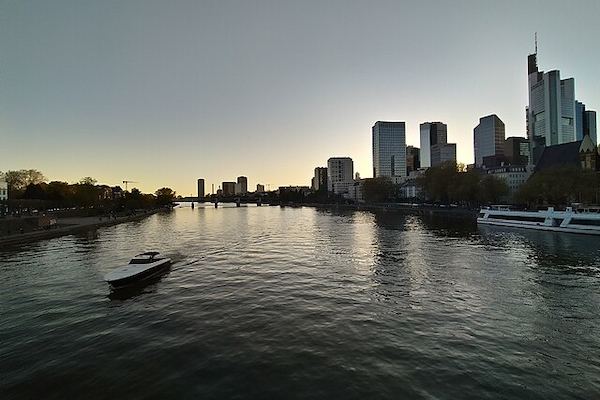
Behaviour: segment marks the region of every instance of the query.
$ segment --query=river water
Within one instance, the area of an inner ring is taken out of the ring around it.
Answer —
[[[130,398],[217,399],[313,398],[318,399],[447,399],[470,398],[535,399],[600,398],[600,239],[577,235],[492,228],[484,230],[471,221],[402,215],[392,212],[335,211],[311,208],[247,207],[211,207],[182,208],[139,221],[0,250],[0,399]],[[127,262],[136,253],[155,248],[174,258],[172,268],[146,286],[122,292],[111,292],[101,278],[114,267]]]

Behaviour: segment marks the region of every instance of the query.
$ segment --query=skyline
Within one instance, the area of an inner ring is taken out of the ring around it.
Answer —
[[[496,113],[506,125],[506,136],[525,136],[525,107],[527,103],[527,55],[534,51],[533,34],[538,31],[538,61],[541,71],[560,70],[562,78],[575,77],[576,97],[592,110],[600,111],[600,83],[596,74],[600,58],[596,39],[600,33],[594,17],[600,13],[600,3],[584,0],[566,11],[555,2],[509,2],[499,4],[465,1],[449,4],[404,5],[379,1],[376,6],[354,2],[229,4],[178,2],[174,5],[138,1],[83,4],[60,0],[49,5],[43,2],[7,2],[0,6],[0,51],[4,54],[0,103],[0,170],[28,168],[40,169],[50,179],[74,181],[88,175],[114,186],[127,178],[146,193],[167,185],[183,196],[195,193],[196,178],[205,178],[207,191],[240,175],[249,177],[248,186],[309,185],[314,168],[325,166],[329,157],[349,156],[363,178],[372,175],[371,128],[376,121],[406,121],[406,144],[419,147],[419,123],[441,121],[448,125],[448,142],[457,143],[458,162],[473,163],[473,130],[481,117]],[[545,21],[535,19],[536,8],[545,7]],[[425,24],[434,15],[436,24]]]

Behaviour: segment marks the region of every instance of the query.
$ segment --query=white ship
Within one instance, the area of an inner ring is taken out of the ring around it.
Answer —
[[[491,206],[493,207],[481,209],[477,219],[477,223],[483,225],[493,225],[540,230],[574,233],[593,235],[600,235],[600,210],[596,209],[585,209],[581,210],[568,207],[563,211],[557,211],[551,206],[547,210],[537,211],[518,211],[512,210],[507,206]]]

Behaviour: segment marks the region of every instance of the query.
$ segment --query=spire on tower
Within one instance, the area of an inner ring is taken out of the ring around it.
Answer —
[[[536,31],[534,36],[535,46],[535,53],[537,56],[537,33]]]

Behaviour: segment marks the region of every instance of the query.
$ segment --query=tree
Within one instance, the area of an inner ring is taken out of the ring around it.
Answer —
[[[495,203],[499,202],[502,198],[508,194],[509,189],[506,183],[503,179],[487,174],[480,180],[480,200],[484,203]]]
[[[93,178],[88,176],[81,179],[78,183],[81,185],[90,185],[94,186],[97,184],[97,180]]]
[[[27,170],[23,169],[18,171],[14,170],[5,171],[4,175],[4,179],[8,185],[9,191],[23,191],[28,185],[32,184],[34,185],[42,183],[46,181],[46,179],[40,171],[33,169]]]
[[[171,205],[174,201],[176,194],[173,190],[167,187],[162,187],[164,188],[159,189],[155,192],[157,205],[162,206],[167,205]]]
[[[364,179],[362,190],[363,190],[363,197],[365,201],[373,203],[377,202],[381,202],[389,200],[393,197],[394,191],[394,186],[390,178],[386,177],[379,177],[375,178]]]

